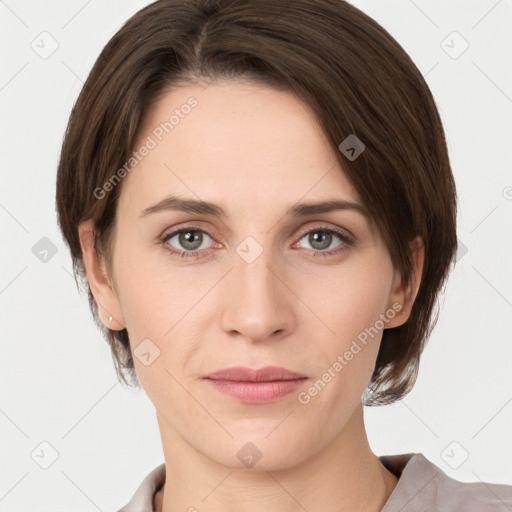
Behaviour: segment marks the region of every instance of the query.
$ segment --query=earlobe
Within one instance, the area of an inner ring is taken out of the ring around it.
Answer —
[[[392,307],[394,303],[396,309],[396,303],[400,304],[401,308],[400,313],[386,326],[390,328],[402,325],[407,321],[409,317],[420,286],[424,262],[424,243],[419,235],[409,244],[413,259],[413,275],[411,280],[406,286],[402,281],[400,273],[396,270],[389,302],[389,307]]]
[[[104,261],[100,259],[94,246],[94,224],[92,220],[88,220],[81,223],[79,227],[79,236],[83,259],[83,263],[85,268],[91,292],[98,306],[98,312],[99,316],[106,327],[112,330],[120,330],[125,328],[125,322],[121,310],[119,300],[111,284]]]

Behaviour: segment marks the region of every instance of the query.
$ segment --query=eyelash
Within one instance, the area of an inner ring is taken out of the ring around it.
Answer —
[[[159,241],[171,255],[184,258],[189,257],[200,258],[208,255],[211,251],[211,249],[205,250],[184,251],[179,251],[174,249],[167,244],[167,241],[176,235],[185,232],[201,232],[213,238],[208,232],[193,226],[187,226],[163,235],[159,239]],[[323,257],[333,256],[344,251],[353,244],[353,239],[340,230],[333,228],[328,228],[319,226],[311,229],[300,236],[299,240],[312,233],[319,232],[337,235],[343,243],[338,248],[327,251],[323,251],[313,250],[313,256],[325,256]]]

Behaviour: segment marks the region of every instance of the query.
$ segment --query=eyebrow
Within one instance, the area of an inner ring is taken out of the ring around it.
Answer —
[[[154,213],[168,210],[210,215],[219,218],[224,218],[228,215],[220,206],[210,202],[173,196],[168,196],[157,203],[143,210],[139,217],[142,218]],[[286,215],[294,217],[301,217],[311,215],[343,210],[351,210],[359,213],[369,219],[370,217],[368,210],[360,203],[336,199],[332,199],[319,202],[301,203],[292,206],[287,210]]]

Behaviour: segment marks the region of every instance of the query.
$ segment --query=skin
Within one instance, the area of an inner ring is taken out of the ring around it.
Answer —
[[[117,212],[111,272],[93,250],[91,220],[80,225],[79,231],[89,283],[104,322],[111,329],[127,328],[132,350],[148,337],[161,353],[148,367],[135,357],[135,367],[142,386],[155,407],[166,465],[166,483],[154,500],[157,511],[260,512],[263,503],[267,512],[381,510],[398,481],[370,449],[365,429],[361,397],[372,375],[382,335],[382,330],[307,404],[299,403],[296,391],[268,404],[245,404],[219,392],[202,378],[212,371],[238,364],[255,368],[271,365],[282,366],[309,376],[301,390],[307,390],[351,345],[352,341],[397,302],[404,309],[385,325],[392,329],[407,321],[419,285],[423,262],[423,247],[419,238],[410,244],[415,258],[415,282],[405,284],[393,267],[388,250],[368,219],[357,211],[345,210],[293,218],[284,214],[296,202],[313,202],[335,198],[360,202],[310,109],[292,94],[244,81],[223,81],[205,86],[186,84],[167,93],[147,114],[136,147],[192,95],[199,103],[124,179]],[[168,210],[140,217],[142,211],[170,194],[213,202],[226,210],[226,218]],[[200,231],[202,258],[172,256],[165,247],[184,252],[195,252],[177,236],[158,244],[159,236],[186,226]],[[335,227],[353,234],[355,241],[351,246],[334,235],[324,245],[307,234]],[[257,241],[263,252],[250,264],[235,251],[248,235]],[[263,457],[250,469],[236,455],[247,442],[253,442]],[[343,247],[343,251],[326,256],[313,254]]]

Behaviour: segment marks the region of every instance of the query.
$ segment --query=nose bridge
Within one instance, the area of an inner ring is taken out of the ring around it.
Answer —
[[[262,247],[253,237],[249,237],[241,243],[240,243],[236,250],[238,258],[235,258],[235,271],[241,284],[245,283],[247,285],[242,287],[242,291],[250,296],[265,295],[269,293],[269,289],[275,285],[274,280],[274,276],[270,269],[276,266],[277,262],[277,258],[270,246]]]
[[[249,236],[240,243],[236,249],[237,256],[234,260],[234,277],[237,296],[245,302],[252,303],[253,308],[264,310],[264,306],[277,299],[281,295],[277,289],[276,279],[271,269],[277,265],[277,255],[273,253],[272,247],[268,244],[265,247],[253,237]]]
[[[290,300],[290,293],[278,277],[279,273],[276,269],[281,268],[279,254],[274,254],[272,246],[264,246],[253,237],[248,236],[236,248],[236,252],[233,256],[234,264],[227,285],[229,295],[224,303],[224,309],[221,316],[224,330],[231,332],[235,331],[255,341],[260,340],[277,331],[284,331],[291,328],[292,316]]]

